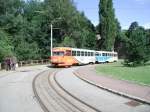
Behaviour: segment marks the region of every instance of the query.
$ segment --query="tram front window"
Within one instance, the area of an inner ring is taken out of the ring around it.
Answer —
[[[53,56],[64,56],[64,52],[62,51],[60,52],[53,52]]]

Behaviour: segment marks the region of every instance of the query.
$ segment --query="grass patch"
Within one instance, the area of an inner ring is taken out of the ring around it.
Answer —
[[[96,72],[97,70],[98,74],[102,74],[102,72],[104,76],[105,75],[120,79],[127,80],[133,82],[135,82],[139,84],[143,84],[150,85],[150,66],[149,64],[145,66],[135,67],[124,67],[121,63],[121,61],[119,61],[119,62],[107,64],[101,64],[97,66],[96,67]]]

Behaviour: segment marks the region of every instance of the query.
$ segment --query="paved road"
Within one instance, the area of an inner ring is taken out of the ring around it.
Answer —
[[[47,65],[42,65],[40,66],[25,67],[19,68],[15,71],[7,71],[9,72],[4,71],[0,71],[0,112],[43,112],[43,111],[37,101],[34,95],[32,88],[32,81],[35,76],[39,73],[45,70],[50,69],[45,66]]]
[[[39,73],[45,70],[50,69],[45,66],[35,66],[31,67],[24,67],[17,70],[18,71],[10,72],[0,71],[0,112],[43,112],[37,100],[34,96],[32,85],[33,78]],[[72,72],[78,68],[79,67],[71,67],[73,68],[64,69],[60,71],[56,74],[56,79],[61,86],[68,91],[74,96],[83,101],[87,104],[90,105],[103,112],[150,112],[150,107],[149,105],[141,104],[137,105],[139,106],[130,106],[126,104],[132,101],[131,100],[100,89],[81,80],[75,76]]]
[[[133,106],[127,105],[131,100],[127,98],[122,97],[112,93],[106,91],[98,88],[87,83],[79,79],[72,73],[75,69],[69,68],[71,69],[66,69],[61,71],[56,75],[56,79],[63,87],[65,89],[68,91],[70,91],[70,93],[81,100],[94,107],[103,112],[150,112],[150,105],[142,104],[136,105],[138,106]]]
[[[38,75],[34,80],[34,91],[38,100],[40,103],[44,111],[45,110],[47,112],[96,112],[98,111],[92,108],[87,105],[83,104],[83,102],[81,102],[71,96],[59,86],[55,80],[55,73],[57,72],[53,72],[48,70],[48,71],[43,72]]]
[[[137,84],[129,81],[116,79],[115,78],[106,76],[101,73],[101,75],[98,74],[95,69],[95,66],[89,66],[87,67],[81,67],[76,71],[76,75],[80,78],[86,81],[99,87],[115,93],[119,94],[123,96],[123,95],[130,98],[135,99],[142,102],[146,102],[146,103],[150,104],[150,86],[142,85]]]

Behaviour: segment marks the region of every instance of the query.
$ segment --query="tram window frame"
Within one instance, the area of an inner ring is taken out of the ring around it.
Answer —
[[[72,56],[76,56],[76,51],[72,51]]]
[[[72,54],[71,50],[66,50],[65,52],[65,56],[71,56]]]
[[[105,56],[105,53],[102,53],[102,56]]]
[[[90,56],[90,52],[88,52],[88,56]]]
[[[87,56],[88,56],[87,52],[84,52],[86,57]]]
[[[99,53],[96,53],[95,56],[99,56]]]
[[[65,55],[64,51],[54,51],[53,54],[53,56],[64,56]]]
[[[84,51],[81,51],[81,56],[84,56]]]
[[[80,51],[77,51],[77,56],[80,56]]]

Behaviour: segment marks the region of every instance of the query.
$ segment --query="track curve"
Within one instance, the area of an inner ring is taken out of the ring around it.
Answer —
[[[47,112],[99,112],[99,110],[97,110],[89,105],[88,105],[82,101],[78,99],[70,94],[59,85],[55,78],[56,73],[57,75],[57,70],[56,72],[55,70],[51,72],[49,71],[45,71],[39,74],[34,78],[33,83],[33,90],[35,95],[44,111]]]
[[[136,106],[127,105],[129,104],[127,103],[133,102],[132,99],[126,98],[112,93],[104,90],[95,86],[92,85],[78,78],[74,73],[79,67],[77,68],[71,68],[65,69],[61,71],[60,71],[56,74],[55,79],[59,84],[61,86],[73,96],[77,98],[83,102],[84,102],[91,107],[95,108],[97,111],[108,112],[120,112],[120,110],[123,112],[149,112],[150,110],[150,106],[145,104],[140,103]],[[87,66],[82,66],[85,67],[89,67]]]

